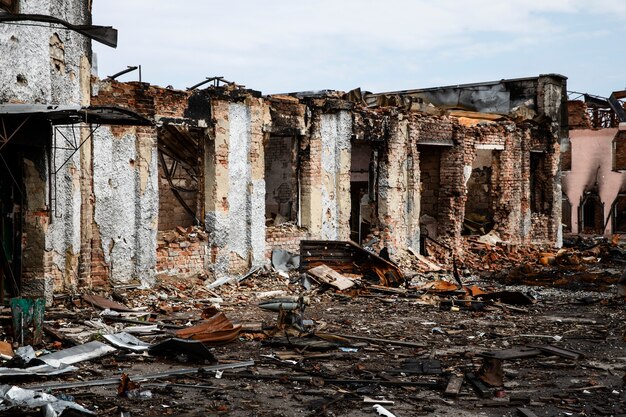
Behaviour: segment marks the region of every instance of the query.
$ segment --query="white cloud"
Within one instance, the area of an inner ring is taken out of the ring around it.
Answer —
[[[430,54],[485,59],[523,47],[542,47],[547,41],[561,39],[571,35],[572,30],[560,17],[602,16],[613,19],[626,20],[626,3],[622,0],[545,0],[541,1],[445,0],[432,1],[422,0],[316,0],[299,2],[284,0],[237,0],[227,3],[214,1],[188,0],[175,3],[163,0],[94,0],[94,24],[112,25],[120,30],[118,50],[96,46],[102,76],[129,65],[141,63],[150,81],[182,87],[209,75],[223,75],[248,84],[252,87],[277,91],[284,84],[287,88],[306,89],[317,86],[318,81],[331,89],[333,77],[340,79],[372,72],[361,67],[371,61],[382,72],[388,72],[394,60],[401,61],[406,68],[421,67]],[[577,29],[597,32],[599,28]]]

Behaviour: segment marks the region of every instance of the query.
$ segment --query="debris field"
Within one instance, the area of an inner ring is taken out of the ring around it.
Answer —
[[[320,416],[408,416],[431,415],[472,416],[626,416],[624,384],[626,357],[624,350],[624,301],[618,281],[626,259],[626,248],[617,240],[599,238],[573,241],[556,253],[527,249],[513,249],[466,239],[466,258],[446,268],[435,256],[411,255],[393,262],[349,242],[303,241],[300,257],[284,251],[273,253],[272,264],[230,282],[216,283],[204,275],[184,278],[163,277],[155,288],[118,287],[105,294],[57,295],[54,306],[45,308],[41,340],[31,346],[19,338],[37,338],[37,324],[12,333],[12,310],[3,309],[4,337],[0,415],[82,415],[121,416]]]

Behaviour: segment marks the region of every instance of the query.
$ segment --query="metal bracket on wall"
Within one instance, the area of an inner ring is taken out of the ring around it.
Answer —
[[[58,215],[57,204],[57,175],[74,156],[85,143],[90,140],[101,125],[56,125],[52,126],[53,130],[51,151],[49,154],[48,173],[49,171],[49,206],[54,215],[51,217],[61,218],[62,216]],[[87,129],[88,133],[83,138],[82,129]],[[59,166],[57,160],[64,158]]]

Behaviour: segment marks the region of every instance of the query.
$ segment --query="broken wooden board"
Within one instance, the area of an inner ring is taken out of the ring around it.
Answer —
[[[407,293],[407,290],[400,288],[387,287],[378,285],[369,285],[367,288],[372,291],[376,291],[391,294],[401,294],[403,295]]]
[[[481,398],[487,398],[492,396],[492,390],[479,378],[472,372],[465,373],[465,377],[476,392]]]
[[[535,303],[535,301],[527,295],[521,292],[517,291],[500,291],[498,292],[486,293],[478,295],[484,300],[499,300],[503,303],[507,304],[520,305],[531,305]]]
[[[300,256],[301,262],[300,267],[303,272],[320,265],[325,264],[340,273],[349,273],[362,275],[364,280],[384,286],[399,286],[405,284],[405,278],[398,266],[367,250],[350,241],[302,240],[300,244]]]
[[[85,302],[101,309],[105,310],[107,309],[115,311],[126,312],[133,312],[135,311],[122,304],[95,294],[83,294],[82,297]]]
[[[522,407],[518,408],[517,407],[517,412],[520,417],[538,417],[535,413],[530,410],[526,408],[520,408]]]
[[[349,288],[355,285],[354,281],[345,277],[331,268],[324,264],[322,264],[308,270],[307,272],[314,277],[324,283],[340,290],[344,290]]]
[[[462,387],[464,380],[463,376],[456,375],[452,375],[449,380],[447,386],[445,390],[444,395],[448,397],[454,397],[458,396]]]
[[[479,356],[498,359],[503,360],[508,360],[526,358],[537,356],[541,354],[541,350],[525,347],[518,347],[497,351],[482,352],[478,354]]]
[[[427,344],[423,343],[414,342],[399,340],[386,339],[370,337],[354,335],[343,334],[321,333],[314,333],[319,337],[325,340],[339,340],[336,338],[358,340],[372,343],[377,344],[382,344],[415,348],[422,348],[427,347]]]
[[[565,358],[574,360],[578,360],[584,357],[583,353],[573,350],[561,348],[549,345],[528,345],[529,348],[533,349],[537,349],[545,353]]]
[[[419,262],[423,263],[427,268],[427,272],[438,272],[443,270],[443,267],[432,261],[426,257],[418,253],[419,254],[415,254],[415,255]]]

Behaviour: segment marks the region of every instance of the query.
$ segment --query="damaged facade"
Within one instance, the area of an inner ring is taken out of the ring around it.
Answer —
[[[274,248],[299,252],[300,240],[350,240],[379,249],[387,247],[392,256],[408,249],[419,250],[421,234],[458,249],[462,233],[483,234],[493,230],[507,243],[560,245],[560,142],[567,132],[567,122],[564,118],[565,78],[550,76],[438,89],[366,95],[325,92],[262,96],[259,92],[230,85],[190,91],[178,91],[136,82],[94,81],[92,102],[101,105],[123,104],[156,123],[151,127],[100,128],[93,141],[94,215],[91,221],[93,239],[90,286],[108,279],[116,283],[136,280],[149,285],[157,274],[196,274],[210,269],[218,277],[241,274],[265,263]]]
[[[623,101],[626,96],[626,91],[619,91],[611,94],[608,99],[584,94],[581,99],[569,101],[568,106],[570,131],[568,147],[564,149],[562,166],[563,172],[563,216],[564,230],[569,233],[602,234],[607,235],[626,232],[626,137],[626,117]]]
[[[0,276],[4,284],[0,288],[0,296],[15,295],[45,296],[51,302],[53,289],[70,290],[76,287],[80,276],[89,260],[84,257],[83,249],[91,245],[87,231],[90,227],[85,217],[92,201],[92,184],[85,168],[92,164],[91,141],[94,132],[100,125],[112,123],[127,124],[151,124],[131,111],[112,107],[98,108],[91,106],[91,39],[84,34],[91,28],[114,39],[117,34],[110,28],[91,27],[91,2],[80,0],[61,2],[42,0],[21,1],[9,0],[0,3],[0,55],[3,59],[0,74],[0,257]],[[32,24],[31,20],[48,23],[52,19],[56,25]],[[82,26],[79,31],[67,29],[73,24]],[[11,16],[5,12],[20,13]]]
[[[158,274],[179,275],[212,271],[216,278],[239,275],[265,263],[274,248],[298,252],[302,240],[350,240],[379,250],[386,246],[392,257],[411,248],[417,252],[427,239],[439,241],[461,257],[461,235],[493,232],[510,245],[532,244],[561,245],[560,145],[567,137],[565,77],[555,75],[440,88],[376,94],[321,92],[263,96],[260,92],[229,84],[198,90],[181,91],[140,83],[90,78],[90,41],[79,33],[10,25],[0,36],[0,49],[4,55],[0,102],[128,109],[125,122],[80,124],[68,129],[64,136],[81,138],[74,152],[53,144],[64,137],[48,132],[29,132],[24,141],[41,138],[41,145],[33,155],[15,144],[0,151],[20,178],[2,174],[2,203],[5,262],[14,266],[4,276],[21,271],[22,281],[15,284],[25,293],[52,295],[52,290],[67,291],[79,286],[98,287],[127,283],[152,284]],[[56,1],[21,1],[23,14],[30,9],[88,25],[91,13],[85,0],[57,11]]]

